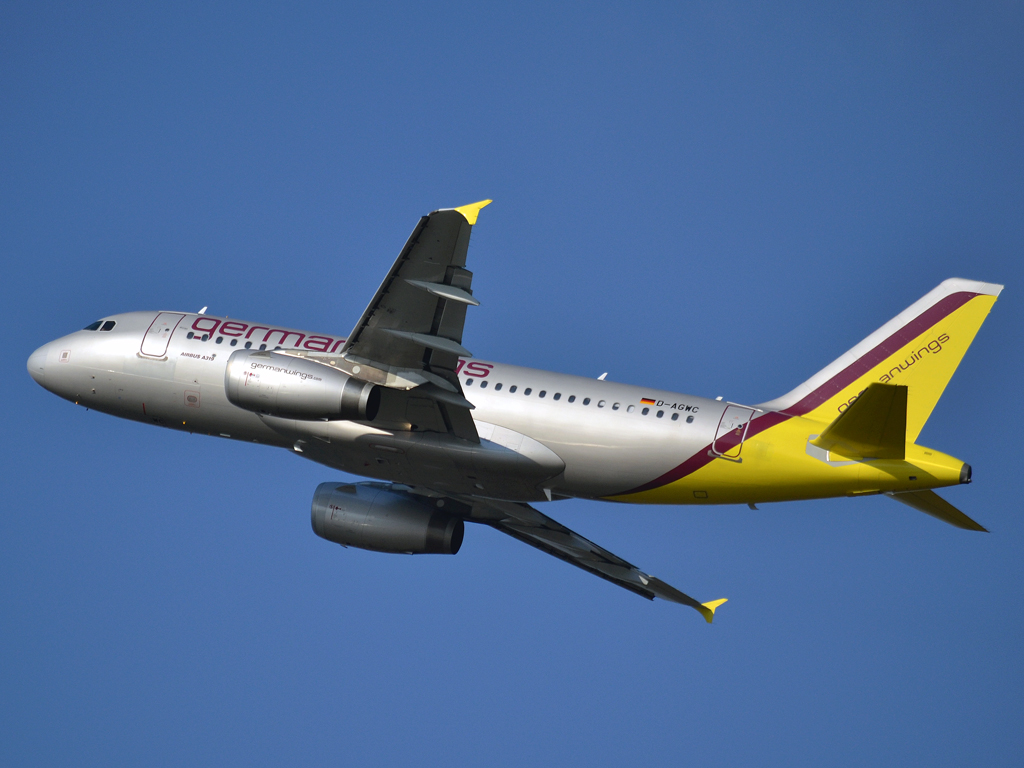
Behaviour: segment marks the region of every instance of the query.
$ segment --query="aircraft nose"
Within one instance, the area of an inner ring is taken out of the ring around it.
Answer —
[[[28,372],[37,383],[44,386],[45,376],[45,370],[49,349],[51,345],[47,344],[42,346],[33,352],[28,359],[27,366]]]

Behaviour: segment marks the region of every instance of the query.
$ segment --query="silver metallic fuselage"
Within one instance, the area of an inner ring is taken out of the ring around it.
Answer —
[[[40,347],[28,361],[29,373],[46,389],[80,405],[117,416],[173,429],[287,448],[312,460],[349,473],[430,488],[437,491],[525,501],[564,496],[596,498],[624,493],[662,475],[712,442],[727,405],[721,402],[617,383],[475,360],[465,363],[460,374],[464,395],[475,407],[473,414],[482,443],[475,445],[440,431],[421,431],[351,421],[299,421],[260,414],[232,405],[225,393],[225,370],[231,353],[248,344],[286,351],[304,347],[328,352],[339,337],[275,328],[187,313],[166,338],[166,352],[158,357],[143,354],[143,341],[159,313],[135,312],[106,317],[116,323],[111,331],[78,331]],[[196,326],[255,329],[232,336],[191,331]]]

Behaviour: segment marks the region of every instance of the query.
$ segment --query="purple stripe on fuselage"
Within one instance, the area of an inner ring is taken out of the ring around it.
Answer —
[[[711,453],[712,445],[708,444],[700,451],[687,459],[681,464],[657,478],[636,488],[614,495],[627,495],[655,489],[671,483],[696,471],[715,459],[718,455]],[[779,412],[769,412],[752,419],[747,429],[745,440],[791,418]],[[719,439],[720,447],[725,447],[723,441]]]
[[[792,406],[781,411],[766,413],[751,420],[744,439],[748,439],[792,417],[806,414],[823,403],[914,339],[954,312],[980,293],[960,292],[945,297],[913,319],[900,329]],[[660,477],[638,487],[615,495],[627,495],[655,489],[676,481],[696,471],[718,457],[710,451],[713,445],[709,445]]]

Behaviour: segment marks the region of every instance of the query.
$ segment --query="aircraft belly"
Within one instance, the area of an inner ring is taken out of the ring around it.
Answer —
[[[440,492],[480,495],[510,500],[537,501],[547,499],[541,484],[561,473],[566,465],[554,452],[527,436],[480,422],[481,442],[476,445],[444,433],[383,430],[362,423],[347,421],[303,421],[261,416],[265,424],[293,444],[304,457],[350,473],[424,487]]]

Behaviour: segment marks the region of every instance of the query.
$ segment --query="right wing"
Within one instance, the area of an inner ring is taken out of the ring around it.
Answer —
[[[641,571],[628,562],[590,541],[526,504],[471,497],[459,497],[464,502],[472,505],[472,511],[465,515],[467,520],[487,524],[544,552],[649,599],[659,598],[691,607],[700,612],[708,623],[712,622],[715,611],[726,599],[701,603],[662,581]]]

